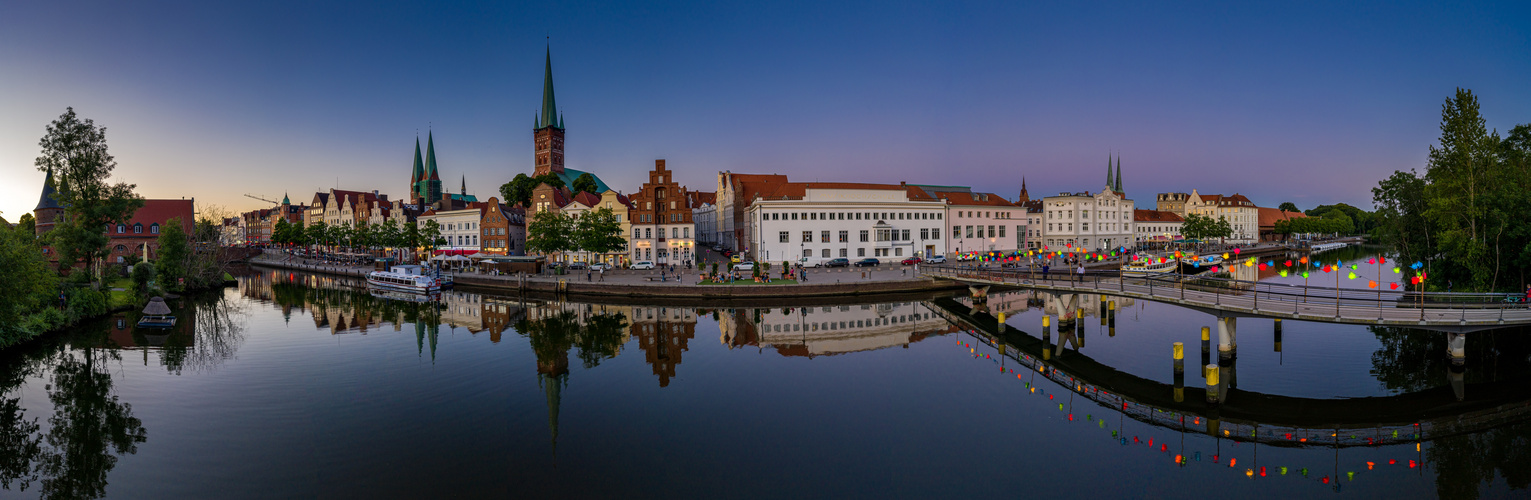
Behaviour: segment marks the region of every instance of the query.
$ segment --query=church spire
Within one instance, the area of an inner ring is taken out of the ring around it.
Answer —
[[[433,180],[439,180],[437,165],[434,151],[433,138],[432,134],[428,132],[428,140],[425,166],[426,168],[426,179]]]
[[[466,184],[465,175],[463,175],[462,178],[461,190],[461,194],[466,198]]]
[[[1122,185],[1120,160],[1117,156],[1116,163],[1115,190],[1119,192],[1123,192]]]
[[[545,66],[544,88],[541,119],[540,127],[551,127],[561,129],[563,128],[557,108],[554,93],[551,63],[550,46],[547,51]]]
[[[1108,160],[1106,174],[1106,185],[1108,189],[1113,188],[1114,184],[1112,176],[1112,157],[1110,153],[1108,153]]]
[[[1018,199],[1018,201],[1023,203],[1029,201],[1029,195],[1026,184],[1025,176],[1023,174],[1022,184]]]
[[[410,185],[410,192],[416,195],[421,195],[420,183],[425,176],[421,153],[420,145],[417,136],[414,154],[413,169]]]
[[[284,192],[284,197],[281,204],[284,205],[289,205],[291,204],[290,199],[288,195],[288,193]]]

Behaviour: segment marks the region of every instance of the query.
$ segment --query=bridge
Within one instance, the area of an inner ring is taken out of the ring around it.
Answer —
[[[1202,433],[1237,441],[1295,447],[1320,446],[1340,448],[1425,441],[1471,432],[1531,418],[1531,385],[1512,381],[1472,383],[1454,369],[1449,375],[1449,386],[1390,396],[1340,399],[1294,397],[1238,390],[1235,380],[1236,358],[1222,358],[1209,368],[1220,374],[1207,374],[1208,388],[1185,387],[1182,366],[1174,363],[1166,345],[1166,368],[1175,367],[1174,385],[1123,372],[1080,353],[1075,329],[1081,326],[1081,319],[1060,320],[1055,331],[1045,322],[1039,335],[1012,327],[978,306],[971,306],[950,298],[930,300],[931,308],[981,345],[994,350],[1003,370],[1048,379],[1067,390],[1135,420],[1179,432]],[[1209,363],[1208,346],[1204,340],[1201,362]],[[1220,394],[1213,402],[1207,398],[1208,393]]]
[[[1046,274],[1033,269],[1008,269],[942,265],[921,267],[919,272],[934,278],[967,283],[975,295],[987,293],[988,286],[1016,287],[1074,293],[1091,293],[1135,298],[1179,305],[1218,316],[1221,331],[1224,321],[1242,317],[1257,317],[1335,323],[1416,328],[1455,333],[1462,333],[1531,324],[1531,309],[1506,294],[1422,292],[1373,289],[1356,289],[1228,279],[1181,274],[1159,274],[1139,277],[1127,275],[1115,270],[1076,274],[1067,272]]]

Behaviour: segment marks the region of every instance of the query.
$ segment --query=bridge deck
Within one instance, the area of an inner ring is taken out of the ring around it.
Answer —
[[[1323,322],[1425,328],[1452,331],[1470,331],[1531,324],[1531,310],[1523,304],[1504,302],[1505,294],[1456,294],[1361,290],[1242,281],[1182,275],[1162,275],[1151,277],[1122,276],[1116,271],[1078,275],[1053,274],[1049,280],[1027,271],[932,266],[922,267],[921,272],[931,277],[949,279],[974,285],[995,285],[1059,291],[1107,294],[1170,303],[1207,311],[1222,316],[1243,316],[1294,319]]]

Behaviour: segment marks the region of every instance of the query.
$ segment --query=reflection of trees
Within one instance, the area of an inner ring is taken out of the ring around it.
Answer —
[[[34,482],[40,483],[41,496],[47,498],[97,498],[105,495],[107,474],[115,467],[119,455],[136,453],[136,445],[146,441],[146,430],[132,414],[130,405],[120,401],[114,393],[114,382],[103,361],[116,358],[115,351],[87,347],[79,350],[70,349],[67,345],[88,346],[98,345],[106,332],[106,323],[91,323],[72,332],[4,353],[0,358],[0,487],[24,490]],[[6,397],[29,377],[43,374],[49,375],[48,398],[54,409],[44,434],[36,416],[28,419],[17,398]]]
[[[183,299],[185,315],[194,318],[191,343],[174,342],[167,345],[163,357],[165,366],[171,372],[179,375],[187,367],[200,371],[212,369],[223,362],[233,358],[244,340],[245,330],[244,320],[249,316],[244,301],[230,301],[221,293]]]
[[[1426,460],[1435,466],[1437,495],[1443,498],[1477,498],[1482,484],[1493,483],[1497,471],[1512,489],[1523,490],[1531,486],[1531,422],[1523,422],[1457,435],[1456,425],[1482,427],[1476,422],[1437,422],[1436,433],[1447,437],[1434,440],[1426,450]],[[1393,327],[1370,327],[1382,345],[1372,356],[1372,374],[1389,389],[1398,392],[1415,392],[1447,384],[1451,363],[1447,350],[1447,337],[1445,333]],[[1531,330],[1520,328],[1467,334],[1467,361],[1463,374],[1466,382],[1524,381],[1531,372]]]
[[[578,355],[585,368],[593,368],[603,360],[616,356],[620,351],[623,333],[627,326],[625,315],[618,313],[587,314],[581,321],[581,315],[569,310],[556,310],[535,319],[523,318],[515,323],[514,329],[526,337],[537,359],[538,380],[547,397],[551,438],[555,453],[558,433],[558,418],[562,392],[567,387],[568,373],[568,351],[578,347]]]

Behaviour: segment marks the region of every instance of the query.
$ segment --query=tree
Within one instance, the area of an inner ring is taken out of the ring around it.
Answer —
[[[306,242],[312,246],[316,245],[320,246],[327,245],[330,240],[330,229],[327,223],[321,220],[308,225],[305,232],[307,237]]]
[[[149,291],[149,282],[154,280],[155,274],[155,269],[153,263],[149,262],[141,262],[134,265],[131,277],[134,284],[135,294],[140,298],[148,296]]]
[[[575,225],[572,219],[561,212],[549,211],[542,211],[535,214],[531,222],[527,224],[527,250],[546,255],[573,250],[576,246],[573,237],[573,233]]]
[[[191,255],[191,248],[179,218],[171,218],[162,228],[158,240],[159,249],[156,267],[160,280],[161,287],[167,290],[178,291],[185,289],[181,280],[187,278]]]
[[[1395,171],[1393,175],[1380,182],[1378,186],[1372,189],[1378,224],[1374,232],[1379,240],[1394,247],[1405,260],[1417,260],[1428,254],[1432,246],[1429,228],[1425,213],[1427,208],[1426,197],[1427,181],[1413,172]]]
[[[441,245],[447,244],[447,242],[441,235],[441,226],[436,220],[432,219],[426,221],[423,225],[419,226],[418,235],[419,246],[429,248],[433,254],[437,247]]]
[[[1279,205],[1278,209],[1282,211],[1295,212],[1301,212],[1294,203],[1290,202],[1284,202]]]
[[[18,229],[0,226],[0,347],[7,346],[41,332],[22,330],[22,316],[39,309],[46,308],[56,294],[57,280],[55,273],[51,272],[36,241],[30,233],[23,233]]]
[[[594,176],[589,173],[583,173],[575,179],[570,187],[575,193],[582,192],[597,194],[598,185]]]
[[[579,249],[597,254],[604,254],[622,251],[626,250],[626,241],[622,238],[620,221],[610,208],[600,208],[585,213],[579,216],[573,230],[572,239],[575,246]]]
[[[1231,226],[1226,219],[1209,217],[1201,214],[1190,213],[1185,218],[1181,232],[1186,238],[1201,239],[1225,238],[1231,235]]]
[[[116,165],[107,148],[104,127],[98,127],[89,119],[80,120],[71,107],[48,126],[40,143],[42,154],[35,161],[38,170],[55,174],[57,200],[65,211],[54,222],[54,229],[48,233],[50,242],[59,252],[63,264],[83,259],[91,276],[97,277],[98,262],[108,254],[110,241],[103,228],[116,223],[126,222],[137,209],[143,207],[144,201],[134,193],[135,185],[124,183],[110,184],[108,180]]]
[[[25,213],[18,219],[17,228],[19,231],[28,235],[35,235],[36,218],[30,213]]]

